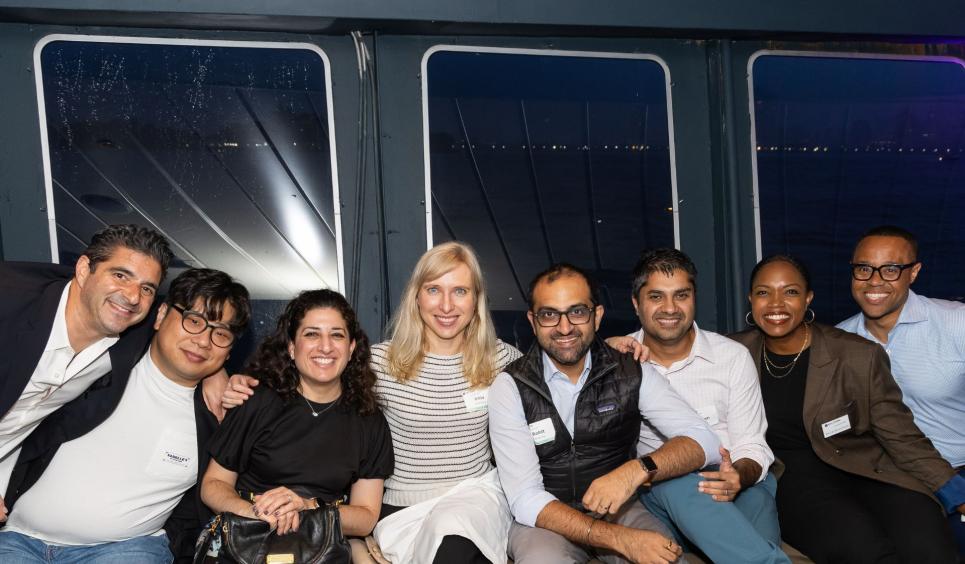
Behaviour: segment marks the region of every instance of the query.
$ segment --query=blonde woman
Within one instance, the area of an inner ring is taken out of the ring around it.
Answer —
[[[372,366],[377,376],[376,395],[390,425],[396,457],[395,473],[386,481],[381,520],[374,533],[384,554],[395,562],[505,562],[508,530],[512,519],[493,467],[488,432],[487,391],[494,377],[503,367],[520,356],[519,350],[496,339],[488,307],[481,270],[475,253],[466,244],[451,242],[434,246],[417,262],[391,324],[389,341],[372,346]]]
[[[422,256],[415,267],[390,326],[390,340],[371,347],[371,367],[377,376],[375,394],[390,427],[395,456],[395,471],[386,481],[380,520],[374,532],[384,556],[396,563],[505,563],[507,539],[512,517],[496,476],[488,434],[487,389],[497,373],[522,354],[517,349],[496,339],[488,308],[482,273],[475,252],[464,243],[450,242],[435,246]],[[222,401],[227,409],[241,404],[251,393],[256,380],[234,375]]]

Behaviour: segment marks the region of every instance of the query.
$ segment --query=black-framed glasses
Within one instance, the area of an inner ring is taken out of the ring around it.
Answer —
[[[851,263],[851,272],[854,279],[860,281],[866,281],[871,279],[876,271],[883,281],[895,281],[900,278],[904,270],[912,267],[918,264],[918,260],[907,264],[884,264],[876,267],[869,264],[859,263]]]
[[[593,308],[582,305],[572,307],[565,311],[561,311],[545,308],[536,311],[534,315],[538,324],[542,327],[554,327],[558,326],[564,314],[571,325],[581,325],[587,323],[591,318],[594,312]]]
[[[231,346],[235,339],[234,333],[226,327],[209,323],[202,314],[194,311],[188,310],[184,307],[173,304],[170,307],[180,313],[182,318],[181,323],[183,329],[190,334],[201,334],[209,328],[211,329],[211,343],[221,348],[227,348]]]

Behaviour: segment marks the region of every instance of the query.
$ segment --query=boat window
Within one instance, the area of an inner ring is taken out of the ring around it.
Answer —
[[[341,288],[337,188],[333,171],[333,139],[328,64],[323,52],[313,45],[74,36],[48,36],[39,48],[40,87],[49,163],[49,196],[60,262],[73,263],[93,233],[107,224],[134,223],[152,227],[168,237],[177,258],[168,281],[189,266],[221,269],[243,282],[258,300],[287,300],[300,290],[322,287]]]
[[[459,239],[469,243],[478,251],[485,271],[491,307],[501,337],[524,342],[532,336],[525,318],[527,288],[531,278],[554,262],[569,262],[589,271],[601,285],[607,320],[603,327],[610,335],[633,330],[639,326],[630,301],[630,273],[642,249],[653,246],[674,246],[676,221],[671,165],[673,146],[668,121],[668,74],[662,62],[651,56],[612,56],[588,53],[436,48],[425,61],[429,213],[430,244]]]
[[[753,119],[761,254],[790,253],[802,259],[811,271],[815,296],[813,306],[820,322],[835,323],[859,311],[851,298],[849,263],[855,242],[863,232],[883,223],[900,226],[916,234],[924,267],[912,289],[930,297],[965,300],[965,265],[958,259],[965,244],[965,73],[962,62],[952,59],[802,56],[798,54],[764,54],[752,62]]]

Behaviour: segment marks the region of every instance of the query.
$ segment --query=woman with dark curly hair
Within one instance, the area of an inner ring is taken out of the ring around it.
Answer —
[[[380,513],[384,479],[392,474],[394,464],[391,437],[385,419],[376,405],[374,386],[376,378],[369,365],[369,343],[345,297],[331,290],[304,291],[287,305],[274,332],[259,347],[245,370],[264,382],[243,406],[231,411],[209,445],[212,460],[202,483],[202,499],[215,512],[228,512],[265,521],[276,527],[279,534],[298,530],[300,511],[348,498],[339,508],[343,534],[362,537],[372,531]]]

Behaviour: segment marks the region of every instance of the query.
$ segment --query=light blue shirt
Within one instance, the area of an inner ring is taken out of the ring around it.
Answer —
[[[501,483],[516,521],[527,526],[534,526],[538,515],[546,505],[557,498],[545,490],[532,432],[528,425],[517,386],[509,374],[504,372],[498,375],[489,390],[488,399],[491,440]],[[705,465],[720,463],[719,439],[707,425],[671,387],[668,382],[649,365],[643,365],[638,404],[641,415],[667,437],[687,436],[695,440],[704,451]],[[572,437],[574,426],[574,413],[579,394],[586,381],[592,365],[591,354],[587,354],[583,370],[576,384],[572,383],[566,375],[559,371],[544,351],[542,359],[543,377],[549,387],[554,406]]]
[[[903,401],[912,412],[917,425],[932,442],[940,454],[954,467],[965,467],[965,303],[923,297],[909,290],[909,295],[899,315],[898,321],[888,334],[887,344],[880,342],[866,327],[862,312],[838,324],[838,328],[854,333],[881,345],[889,355],[892,374],[902,391]],[[935,493],[950,512],[965,500],[965,478],[957,475]]]
[[[860,313],[838,324],[838,328],[857,334],[883,346],[889,355],[893,376],[903,392],[903,401],[913,413],[916,423],[944,458],[954,467],[965,466],[965,303],[926,298],[909,291],[909,296],[900,313],[898,321],[888,334],[887,344],[879,342],[864,324],[864,316]]]

